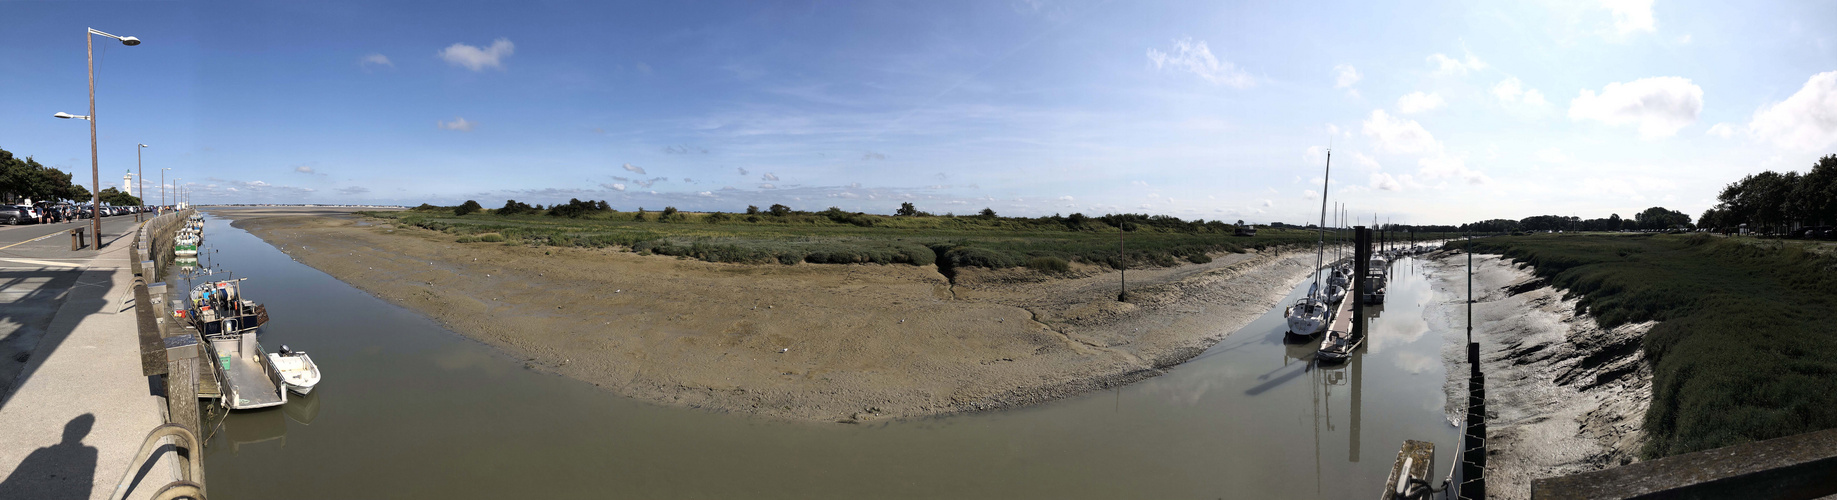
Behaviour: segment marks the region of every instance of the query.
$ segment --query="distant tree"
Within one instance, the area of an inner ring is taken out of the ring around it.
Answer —
[[[757,215],[760,213],[760,209],[756,206],[750,204],[746,209],[746,215]]]
[[[902,202],[900,208],[895,213],[896,216],[915,216],[918,212],[913,203],[907,202]]]
[[[1641,229],[1659,230],[1668,229],[1680,226],[1689,226],[1692,218],[1681,212],[1669,210],[1662,207],[1651,207],[1634,216]]]
[[[996,212],[991,209],[993,208],[985,208],[979,213],[979,217],[986,219],[992,219],[996,218]]]
[[[532,214],[537,213],[539,209],[530,205],[512,200],[507,200],[504,206],[496,211],[496,215],[504,216],[515,215]]]
[[[787,206],[780,204],[775,204],[770,206],[769,211],[771,215],[783,217],[790,214],[792,210]]]
[[[634,221],[638,221],[641,222],[647,220],[647,211],[640,206],[636,214],[634,214]]]
[[[1088,217],[1081,213],[1073,213],[1066,217],[1063,224],[1069,229],[1075,231],[1079,231],[1088,229],[1087,225],[1089,221]]]
[[[137,206],[141,205],[141,200],[137,197],[132,196],[115,188],[111,187],[100,191],[100,199],[102,203],[114,206]]]
[[[454,211],[455,215],[462,216],[478,212],[484,209],[478,202],[471,200],[467,200],[467,201],[455,208]]]
[[[659,220],[661,222],[670,222],[684,217],[678,214],[678,209],[672,206],[667,206],[661,213]]]

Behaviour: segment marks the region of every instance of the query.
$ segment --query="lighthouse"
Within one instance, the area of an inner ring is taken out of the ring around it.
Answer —
[[[130,196],[135,195],[132,191],[132,178],[133,174],[132,170],[129,170],[124,174],[123,191]]]

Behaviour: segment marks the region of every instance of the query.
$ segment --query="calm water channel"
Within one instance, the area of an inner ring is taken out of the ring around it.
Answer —
[[[1430,440],[1437,445],[1437,476],[1448,469],[1458,431],[1445,417],[1439,332],[1430,332],[1422,308],[1433,299],[1419,261],[1405,258],[1393,265],[1395,279],[1366,351],[1341,368],[1309,369],[1310,346],[1285,346],[1280,308],[1272,311],[1171,373],[1112,391],[1017,410],[873,425],[803,424],[655,406],[610,394],[589,384],[526,370],[519,361],[295,261],[272,246],[214,216],[207,222],[205,263],[245,279],[244,294],[267,305],[272,317],[261,339],[270,352],[283,344],[311,353],[326,377],[310,397],[293,397],[284,408],[231,413],[210,440],[205,454],[211,497],[222,499],[433,498],[1375,498],[1404,439]]]

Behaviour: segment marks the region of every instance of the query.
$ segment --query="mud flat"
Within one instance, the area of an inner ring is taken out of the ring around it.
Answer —
[[[1213,263],[1129,272],[1129,301],[1119,303],[1116,273],[1075,265],[1068,277],[1050,278],[1032,271],[965,269],[948,279],[930,265],[746,265],[713,263],[608,250],[455,242],[452,235],[353,216],[262,211],[213,210],[296,259],[381,298],[421,312],[457,332],[526,359],[526,366],[589,382],[616,393],[661,404],[746,413],[787,420],[852,423],[1004,408],[1043,402],[1152,377],[1195,356],[1275,306],[1310,269],[1312,252],[1272,251],[1215,255]]]
[[[1474,255],[1473,339],[1481,345],[1481,362],[1488,386],[1488,492],[1493,498],[1528,499],[1532,479],[1596,470],[1634,462],[1643,439],[1642,422],[1652,396],[1652,372],[1640,349],[1640,340],[1655,323],[1628,324],[1607,331],[1599,327],[1593,317],[1576,311],[1576,302],[1534,276],[1529,269],[1496,255]],[[1449,334],[1443,352],[1450,376],[1445,386],[1451,416],[1463,415],[1466,390],[1465,341],[1468,256],[1451,252],[1432,255],[1436,302],[1427,316]]]

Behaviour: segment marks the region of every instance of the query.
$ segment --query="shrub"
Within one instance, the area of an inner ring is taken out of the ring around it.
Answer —
[[[1067,272],[1070,270],[1068,262],[1062,258],[1046,256],[1048,257],[1035,257],[1028,260],[1024,267],[1043,272]]]
[[[466,202],[454,209],[455,215],[462,216],[481,211],[483,208],[479,203],[473,200],[467,200]]]
[[[704,217],[703,221],[710,224],[716,224],[726,222],[734,218],[730,215],[723,212],[714,212]]]
[[[515,200],[507,200],[504,206],[496,211],[496,215],[505,216],[513,215],[534,214],[538,212],[538,209],[527,204],[519,202]]]
[[[781,204],[773,204],[769,209],[770,214],[774,216],[783,217],[788,215],[793,211],[788,207]]]
[[[506,239],[499,233],[485,233],[477,235],[478,241],[489,242],[501,242]]]
[[[1196,253],[1198,254],[1193,254],[1186,257],[1187,260],[1195,264],[1203,264],[1211,262],[1213,259],[1203,253]]]

